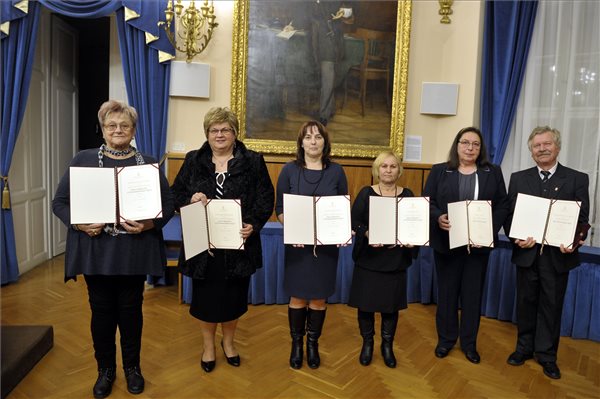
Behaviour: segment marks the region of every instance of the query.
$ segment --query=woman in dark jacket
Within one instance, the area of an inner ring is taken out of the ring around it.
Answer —
[[[497,234],[508,213],[508,205],[506,188],[500,167],[489,162],[480,130],[474,127],[468,127],[460,130],[453,141],[447,162],[433,166],[426,183],[423,196],[430,196],[431,211],[430,216],[430,245],[434,250],[438,287],[438,302],[436,316],[436,324],[438,339],[434,354],[439,358],[446,357],[459,338],[461,348],[468,360],[476,364],[480,362],[480,356],[476,347],[476,342],[480,321],[481,302],[490,248],[469,248],[465,246],[453,249],[449,248],[449,231],[451,227],[448,217],[448,203],[469,200],[491,200],[492,206],[494,241],[498,240]],[[460,324],[458,314],[460,299]]]
[[[246,148],[237,138],[239,125],[237,117],[228,108],[213,108],[205,115],[204,126],[207,142],[199,149],[188,153],[172,187],[177,209],[185,205],[200,201],[206,204],[208,199],[241,199],[243,227],[239,234],[245,239],[244,250],[213,249],[210,254],[206,251],[186,261],[182,252],[179,262],[180,272],[194,279],[190,314],[200,320],[204,344],[201,365],[204,371],[210,372],[215,368],[216,360],[214,340],[217,324],[221,322],[223,338],[221,345],[228,363],[236,367],[240,365],[240,357],[234,346],[234,335],[239,317],[246,313],[250,277],[262,264],[260,231],[272,213],[274,202],[274,190],[263,157],[259,154]]]

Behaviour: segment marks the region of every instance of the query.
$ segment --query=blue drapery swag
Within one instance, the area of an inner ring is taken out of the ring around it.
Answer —
[[[491,162],[500,164],[507,147],[525,72],[527,59],[532,36],[538,1],[488,1],[485,5],[484,34],[482,69],[481,117],[481,129]]]
[[[119,39],[129,103],[136,108],[140,117],[136,132],[136,141],[140,151],[161,159],[165,152],[170,72],[170,62],[163,62],[174,58],[174,50],[157,24],[162,18],[167,0],[148,1],[136,0],[38,0],[41,4],[57,13],[77,18],[99,18],[117,11]],[[34,1],[11,0],[0,2],[2,62],[2,132],[0,149],[2,177],[8,176],[15,143],[20,129],[25,109],[31,76],[39,18],[39,5]],[[2,251],[1,256],[1,273],[2,285],[18,280],[18,270],[12,213],[10,209],[2,209],[1,218]],[[1,189],[7,184],[3,178]]]

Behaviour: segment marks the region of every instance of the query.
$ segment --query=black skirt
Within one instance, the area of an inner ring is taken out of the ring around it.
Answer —
[[[192,300],[190,308],[190,314],[194,317],[205,322],[216,323],[231,321],[237,319],[247,312],[248,308],[248,295],[250,276],[241,278],[227,278],[226,268],[224,262],[224,250],[213,250],[215,257],[209,257],[207,267],[206,279],[193,279],[193,283]]]
[[[406,270],[391,272],[378,272],[358,267],[354,267],[353,278],[349,298],[348,305],[359,309],[366,312],[373,312],[392,313],[407,308],[407,275]]]
[[[313,245],[308,245],[303,248],[296,248],[289,245],[285,245],[285,254],[284,289],[288,296],[304,299],[325,299],[335,293],[335,289],[339,248],[331,245],[317,246],[316,251],[317,258],[313,254]]]

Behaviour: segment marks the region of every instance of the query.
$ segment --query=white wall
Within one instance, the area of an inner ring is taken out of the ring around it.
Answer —
[[[214,31],[212,40],[205,50],[194,58],[193,62],[209,63],[211,70],[210,95],[208,99],[172,97],[169,104],[169,118],[167,144],[167,151],[173,151],[173,145],[185,147],[177,152],[186,152],[198,148],[204,143],[203,122],[204,114],[211,108],[217,106],[230,106],[230,91],[232,52],[233,22],[234,1],[219,1],[214,3],[215,11],[219,25]],[[184,54],[177,54],[177,60],[185,60]]]
[[[110,35],[109,58],[109,98],[127,103],[128,101],[126,87],[119,46],[115,13],[110,18]]]
[[[428,1],[414,1],[413,6],[409,63],[409,75],[405,135],[419,135],[423,137],[423,146],[422,163],[436,163],[445,161],[452,141],[458,131],[465,126],[478,125],[479,121],[480,66],[481,36],[480,28],[483,16],[483,3],[476,1],[454,1],[451,24],[440,24],[439,6],[438,2]],[[446,82],[459,84],[457,115],[453,116],[420,115],[421,87],[423,82]]]

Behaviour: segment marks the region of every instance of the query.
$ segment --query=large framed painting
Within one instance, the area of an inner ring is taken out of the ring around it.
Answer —
[[[235,2],[234,19],[231,107],[240,119],[240,139],[252,149],[268,154],[295,154],[298,128],[307,120],[318,120],[326,126],[333,143],[332,154],[339,157],[372,158],[382,151],[391,149],[402,156],[405,120],[411,9],[411,1],[352,1],[296,0],[279,1],[265,0],[241,0]]]

